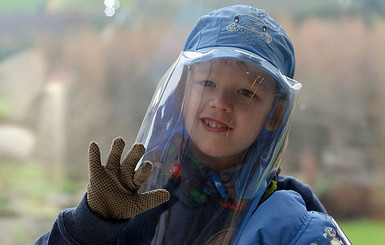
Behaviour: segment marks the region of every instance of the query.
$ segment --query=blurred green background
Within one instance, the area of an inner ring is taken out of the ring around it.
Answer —
[[[30,244],[50,228],[60,210],[75,206],[84,194],[87,182],[87,150],[89,142],[94,140],[99,143],[105,158],[113,137],[122,136],[130,144],[134,142],[143,116],[159,79],[177,57],[188,34],[198,17],[216,8],[233,4],[247,4],[264,9],[280,22],[292,39],[296,50],[297,66],[295,78],[303,83],[303,91],[300,97],[282,169],[283,174],[293,175],[308,183],[354,244],[385,244],[385,68],[385,0],[284,0],[280,1],[262,0],[245,1],[123,0],[107,9],[103,1],[87,0],[0,0],[0,244]]]

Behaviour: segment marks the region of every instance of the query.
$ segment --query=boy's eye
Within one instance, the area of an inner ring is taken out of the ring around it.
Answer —
[[[204,80],[206,81],[202,81],[199,83],[203,86],[208,87],[216,87],[215,83],[209,80]]]
[[[241,89],[237,91],[240,93],[240,94],[249,98],[251,98],[255,96],[255,93],[247,89]]]

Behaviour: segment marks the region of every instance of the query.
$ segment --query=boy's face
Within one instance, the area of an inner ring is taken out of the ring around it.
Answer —
[[[268,115],[273,105],[276,89],[275,81],[264,71],[249,63],[232,60],[215,60],[192,65],[186,84],[186,99],[184,105],[184,119],[186,128],[192,142],[191,150],[199,159],[216,171],[232,167],[238,164],[249,147],[255,140],[265,126]]]

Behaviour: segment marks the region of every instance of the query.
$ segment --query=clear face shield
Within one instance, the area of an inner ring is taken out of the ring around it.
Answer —
[[[147,150],[142,160],[150,160],[154,166],[153,171],[142,191],[160,188],[167,188],[171,194],[171,200],[158,209],[156,217],[151,218],[154,227],[149,235],[155,245],[179,240],[181,244],[203,244],[225,230],[231,230],[241,226],[241,217],[247,210],[251,203],[258,203],[279,167],[286,142],[292,114],[301,87],[300,83],[282,75],[274,66],[262,59],[244,51],[230,48],[219,48],[198,52],[182,52],[178,59],[162,78],[146,114],[136,140],[144,144]]]

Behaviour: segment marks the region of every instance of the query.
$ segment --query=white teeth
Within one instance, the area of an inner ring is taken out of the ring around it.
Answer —
[[[223,128],[226,126],[221,125],[217,125],[216,123],[211,121],[207,121],[205,120],[206,125],[207,125],[213,128]]]

